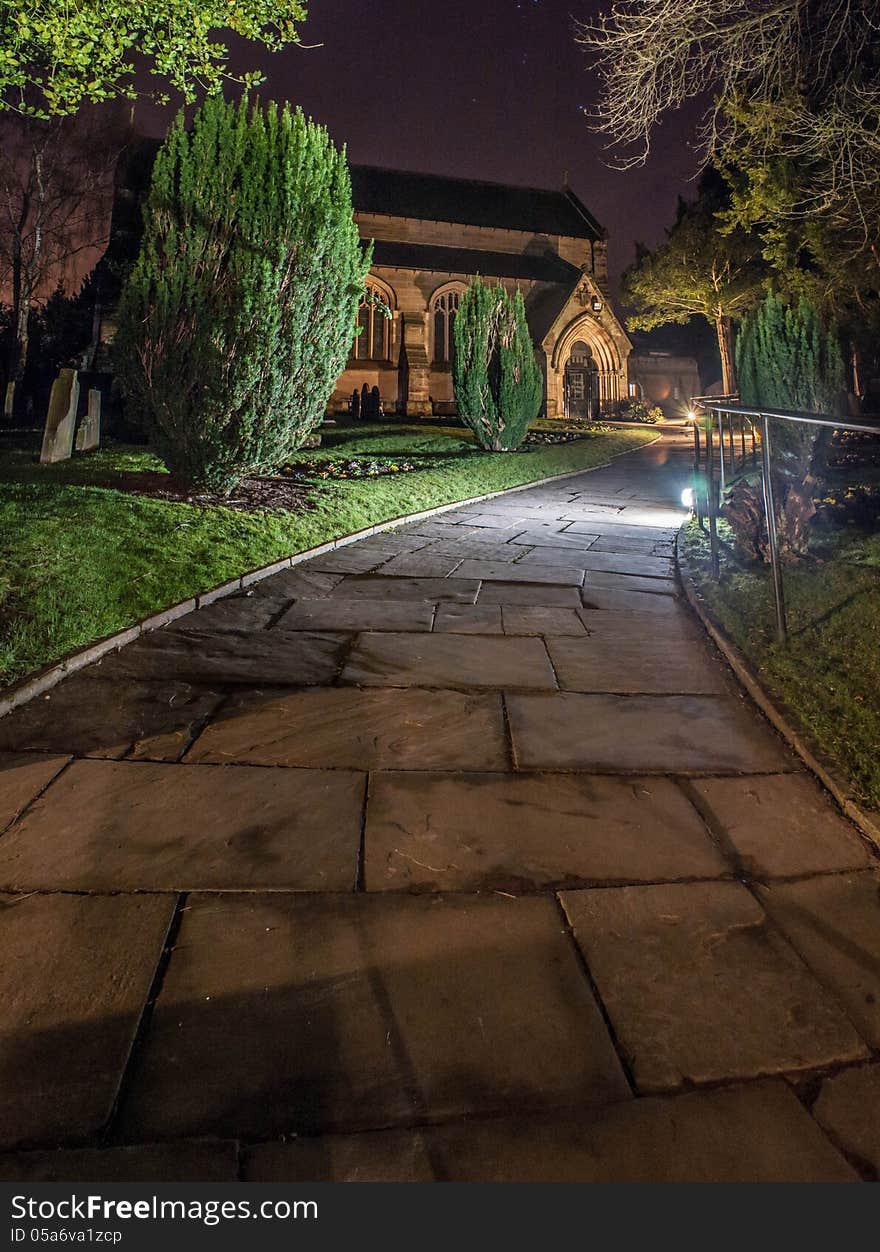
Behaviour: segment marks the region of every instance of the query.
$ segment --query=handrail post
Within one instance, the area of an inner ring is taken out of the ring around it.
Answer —
[[[694,443],[694,455],[693,488],[698,524],[702,530],[704,515],[700,479],[701,457],[701,445],[698,421],[695,414],[693,423]]]
[[[718,581],[720,577],[720,568],[717,533],[717,508],[714,473],[713,426],[710,420],[706,433],[707,455],[707,509],[709,525],[710,543],[710,562],[711,574],[714,580]],[[723,473],[723,447],[720,451],[720,459]]]
[[[771,451],[769,418],[762,413],[761,417],[762,433],[762,483],[776,610],[777,636],[780,643],[786,644],[788,636],[782,575],[779,553],[775,513],[775,502],[771,471]]]
[[[719,447],[720,492],[724,493],[725,485],[724,443],[723,434],[723,413],[720,407],[716,411],[718,427]]]

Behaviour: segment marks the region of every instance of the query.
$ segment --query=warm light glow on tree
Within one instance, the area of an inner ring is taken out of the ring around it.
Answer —
[[[228,47],[217,37],[227,31],[274,51],[299,40],[298,29],[307,16],[303,0],[89,0],[71,5],[68,0],[0,0],[0,108],[44,116],[75,113],[84,103],[135,97],[134,73],[142,68],[163,81],[158,97],[165,100],[168,86],[190,102],[200,89],[210,92],[231,79],[251,86],[263,78],[257,70],[235,77],[228,70]]]

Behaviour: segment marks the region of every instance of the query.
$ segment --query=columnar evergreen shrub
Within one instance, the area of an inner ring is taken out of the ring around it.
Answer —
[[[480,446],[491,451],[506,451],[518,448],[541,408],[544,388],[542,373],[538,365],[527,324],[524,300],[521,291],[511,296],[501,284],[491,288],[476,277],[462,298],[455,324],[454,390],[459,416],[473,431]]]
[[[772,291],[759,306],[744,318],[736,347],[742,403],[773,408],[832,413],[836,411],[844,384],[843,364],[837,332],[834,327],[824,327],[816,310],[804,297],[796,304],[788,304]]]
[[[118,368],[130,404],[143,415],[171,472],[191,487],[227,492],[246,474],[272,471],[305,442],[321,421],[334,386],[348,359],[371,254],[361,246],[353,215],[350,177],[344,152],[336,150],[326,131],[286,105],[262,107],[212,97],[198,110],[188,131],[181,112],[156,158],[140,255],[122,293],[116,348]]]
[[[804,298],[791,305],[772,292],[743,321],[737,344],[737,360],[742,403],[762,407],[831,414],[837,413],[844,384],[844,369],[837,328],[823,325],[815,308]],[[771,437],[781,546],[793,553],[805,552],[809,539],[808,524],[815,512],[814,498],[826,442],[819,427],[771,420]],[[735,491],[726,515],[745,548],[753,550],[763,545],[763,537],[755,529],[755,518],[763,518],[763,507],[742,484]]]

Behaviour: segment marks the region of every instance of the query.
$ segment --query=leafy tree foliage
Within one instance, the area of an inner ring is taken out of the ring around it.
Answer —
[[[655,251],[640,249],[635,263],[623,276],[623,295],[634,311],[627,320],[630,329],[648,331],[670,323],[685,323],[695,316],[703,317],[716,329],[725,395],[735,393],[737,387],[733,348],[733,323],[760,299],[764,274],[758,242],[744,230],[736,229],[723,233],[717,216],[728,203],[726,185],[712,170],[703,176],[698,199],[690,204],[680,201],[676,222],[667,233],[667,240]]]
[[[862,393],[865,381],[880,368],[880,60],[877,37],[880,14],[875,0],[712,0],[610,0],[604,13],[580,26],[579,36],[603,84],[592,124],[612,138],[625,168],[645,160],[657,123],[689,100],[710,99],[702,129],[702,155],[723,170],[735,187],[727,222],[760,236],[764,257],[777,274],[777,284],[795,304],[802,294],[826,316],[834,316],[851,342],[855,392]]]
[[[145,418],[172,472],[192,487],[228,492],[245,474],[275,469],[316,430],[353,343],[359,301],[371,262],[371,249],[363,249],[353,217],[351,182],[344,152],[337,151],[325,130],[289,107],[234,105],[213,96],[197,112],[190,131],[180,114],[156,158],[141,250],[121,297],[116,352],[118,368],[131,405]]]
[[[298,39],[298,26],[307,17],[303,0],[100,0],[0,0],[0,107],[45,115],[74,113],[86,102],[101,102],[118,96],[135,97],[134,72],[141,66],[192,102],[197,88],[213,90],[232,77],[228,69],[228,48],[215,37],[225,29],[274,51]],[[235,80],[250,85],[261,80],[256,72]]]
[[[454,368],[454,387],[459,416],[473,431],[480,446],[491,451],[509,451],[519,447],[541,408],[544,386],[528,327],[522,293],[518,291],[512,297],[502,285],[488,287],[477,277],[462,298],[455,324],[456,354]]]

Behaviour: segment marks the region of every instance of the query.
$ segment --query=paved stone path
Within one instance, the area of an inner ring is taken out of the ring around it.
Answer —
[[[141,640],[0,723],[0,998],[0,1176],[27,1179],[854,1179],[880,1169],[880,909],[876,858],[740,693],[676,594],[672,549],[689,457],[684,435],[673,435],[596,473],[534,488],[368,539],[288,571]]]

